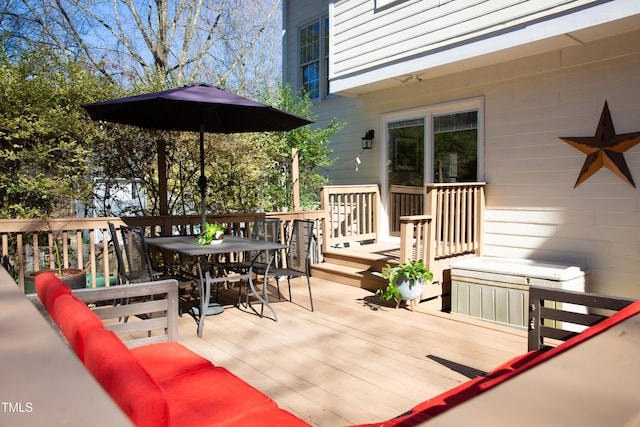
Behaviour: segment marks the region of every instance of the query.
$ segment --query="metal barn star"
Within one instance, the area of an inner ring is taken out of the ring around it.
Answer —
[[[623,180],[635,188],[635,184],[623,155],[623,153],[640,142],[640,132],[629,133],[625,134],[616,134],[607,102],[605,103],[595,135],[592,137],[559,137],[564,141],[576,148],[587,155],[587,157],[574,187],[575,188],[586,180],[604,166]]]

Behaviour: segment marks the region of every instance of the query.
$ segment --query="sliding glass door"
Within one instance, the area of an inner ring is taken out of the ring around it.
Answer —
[[[386,135],[386,145],[383,178],[383,199],[387,208],[389,235],[397,235],[399,231],[399,216],[423,214],[424,183],[441,183],[474,182],[482,179],[482,98],[467,101],[438,105],[383,115],[383,124]]]

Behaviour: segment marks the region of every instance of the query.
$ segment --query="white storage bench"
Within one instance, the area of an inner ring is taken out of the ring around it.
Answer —
[[[522,259],[495,258],[489,257],[477,257],[453,263],[451,269],[451,311],[472,317],[509,325],[526,328],[528,316],[528,298],[529,286],[533,285],[573,291],[585,292],[589,274],[579,267]],[[576,311],[566,304],[562,309]],[[563,328],[571,330],[571,325],[564,325]]]

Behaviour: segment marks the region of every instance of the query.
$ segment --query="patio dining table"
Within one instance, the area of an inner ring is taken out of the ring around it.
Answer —
[[[198,315],[198,337],[202,337],[205,318],[209,311],[209,304],[212,283],[220,283],[228,281],[247,280],[251,293],[265,306],[270,310],[275,321],[279,320],[273,307],[268,303],[267,286],[263,285],[262,296],[256,289],[253,282],[253,264],[263,252],[272,252],[268,257],[267,273],[272,261],[275,251],[287,248],[285,244],[261,240],[252,239],[235,236],[225,235],[222,243],[214,244],[198,245],[196,236],[174,236],[152,237],[146,239],[147,244],[161,249],[170,251],[196,258],[200,265],[206,267],[205,259],[210,255],[227,254],[241,252],[255,254],[248,269],[241,273],[234,273],[231,277],[223,274],[212,278],[209,268],[203,268],[204,274],[200,284],[200,303]],[[262,317],[262,313],[258,314]]]

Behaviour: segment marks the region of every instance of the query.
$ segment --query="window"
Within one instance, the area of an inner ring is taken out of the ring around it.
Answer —
[[[300,29],[300,59],[301,87],[308,92],[311,99],[316,100],[324,98],[328,95],[329,53],[329,19],[326,17]]]
[[[483,179],[483,133],[482,129],[483,105],[482,97],[467,100],[430,106],[383,115],[383,124],[386,131],[386,170],[382,171],[386,179],[386,185],[422,186],[426,182],[440,183],[473,182]]]
[[[389,165],[389,185],[395,185],[422,186],[424,182],[423,176],[424,164],[424,118],[417,118],[419,119],[397,121],[388,123],[387,127],[388,131]]]
[[[477,182],[478,111],[466,111],[433,116],[434,173],[433,182],[440,183],[467,182]]]

